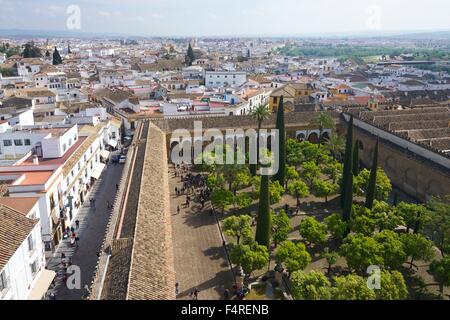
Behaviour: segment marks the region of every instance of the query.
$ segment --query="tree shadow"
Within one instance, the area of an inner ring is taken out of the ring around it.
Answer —
[[[206,281],[198,285],[194,286],[182,291],[177,297],[177,299],[182,299],[182,300],[186,299],[189,295],[189,293],[193,292],[195,289],[199,290],[199,300],[208,300],[206,299],[202,299],[202,292],[209,291],[207,290],[213,289],[218,296],[222,299],[225,289],[231,289],[233,285],[233,275],[231,270],[224,270],[217,273],[213,278]]]

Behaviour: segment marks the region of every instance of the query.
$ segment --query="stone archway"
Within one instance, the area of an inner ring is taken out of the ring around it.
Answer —
[[[324,132],[322,135],[322,141],[328,141],[330,138],[330,134],[328,132]]]
[[[299,133],[296,138],[297,138],[297,140],[301,142],[305,141],[306,137],[304,133]]]
[[[320,142],[319,139],[319,137],[317,133],[314,132],[312,133],[308,136],[308,141],[312,143],[316,144]]]

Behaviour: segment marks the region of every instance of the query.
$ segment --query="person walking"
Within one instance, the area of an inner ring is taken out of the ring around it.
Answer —
[[[107,208],[110,209],[110,203],[108,199],[107,202]]]
[[[181,206],[177,205],[177,214],[181,213],[180,212],[180,207]]]
[[[178,281],[175,285],[175,293],[177,297],[179,294],[179,284]]]
[[[193,293],[194,299],[194,300],[198,300],[198,297],[199,291],[196,287]]]
[[[80,221],[78,220],[75,221],[76,229],[78,230],[80,225]]]

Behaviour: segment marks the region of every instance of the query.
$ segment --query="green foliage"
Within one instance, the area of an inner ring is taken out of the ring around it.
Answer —
[[[0,68],[0,74],[5,77],[10,77],[14,76],[14,73],[15,75],[14,69],[10,68]]]
[[[374,239],[381,245],[382,249],[381,254],[384,260],[384,266],[392,268],[396,268],[405,262],[406,258],[406,254],[404,250],[403,242],[398,234],[390,230],[384,230],[374,236]]]
[[[59,52],[55,46],[53,54],[53,65],[58,65],[63,63],[62,59]]]
[[[345,152],[344,157],[343,178],[341,188],[341,207],[344,211],[343,212],[344,220],[348,221],[350,217],[351,212],[351,208],[353,200],[353,175],[352,171],[353,139],[353,116],[350,116],[350,120],[348,126],[346,138]]]
[[[42,57],[42,55],[41,50],[37,47],[35,46],[34,42],[29,42],[25,44],[23,53],[22,54],[24,58],[38,58]]]
[[[327,113],[323,112],[319,112],[314,115],[310,122],[310,125],[314,126],[318,126],[320,131],[320,140],[322,140],[322,136],[324,128],[325,129],[330,129],[334,130],[335,128],[335,123],[332,117]]]
[[[345,239],[343,244],[341,247],[341,255],[346,258],[347,264],[350,268],[359,272],[363,274],[370,265],[383,265],[383,259],[381,251],[382,249],[381,245],[374,239],[370,237],[367,237],[362,234],[357,234],[355,235],[350,235]]]
[[[328,231],[333,237],[334,238],[338,240],[342,240],[345,236],[345,235],[347,228],[347,224],[341,217],[341,216],[335,213],[325,218],[324,221]]]
[[[371,216],[375,219],[377,227],[378,227],[379,231],[386,230],[394,230],[398,227],[404,225],[404,221],[402,216],[398,212],[396,207],[390,206],[387,202],[375,200],[371,211]]]
[[[283,187],[279,182],[280,181],[274,181],[269,184],[270,203],[273,204],[275,204],[281,201],[282,195],[283,195],[285,191]]]
[[[378,200],[387,201],[389,195],[392,190],[392,185],[390,180],[385,173],[383,169],[379,168],[377,172],[376,180],[375,195],[375,199]],[[366,169],[362,169],[360,173],[354,180],[354,191],[359,195],[363,195],[367,193],[369,184],[370,176],[370,171]]]
[[[377,179],[378,161],[379,144],[379,140],[377,138],[377,140],[373,157],[369,180],[367,187],[366,198],[365,206],[370,209],[372,209],[373,203],[375,199],[376,193],[375,195],[377,185],[378,183]],[[385,200],[386,200],[388,195],[385,197],[380,199]]]
[[[299,199],[305,197],[309,195],[309,189],[307,185],[302,181],[298,179],[292,182],[288,187],[288,193],[297,198],[297,205],[299,205]]]
[[[212,192],[211,197],[211,202],[214,207],[219,208],[224,212],[225,208],[233,203],[234,197],[232,192],[228,190],[224,189],[216,189]]]
[[[280,210],[279,214],[277,215],[272,213],[272,238],[275,245],[276,246],[280,243],[287,240],[288,238],[289,233],[291,232],[292,228],[290,224],[290,220],[288,216],[284,210]]]
[[[234,197],[235,203],[240,209],[249,207],[252,203],[253,200],[252,199],[249,194],[245,193],[241,193]]]
[[[318,244],[323,243],[326,239],[327,233],[326,226],[318,221],[313,217],[308,217],[301,222],[299,226],[299,232],[302,237],[310,244]]]
[[[332,265],[334,265],[337,261],[339,257],[339,255],[337,252],[331,251],[328,247],[324,249],[322,254],[321,256],[326,259],[326,260],[328,264],[328,274],[330,274]]]
[[[327,205],[328,201],[328,197],[337,193],[338,189],[337,185],[330,182],[319,179],[315,179],[313,182],[313,192],[315,196],[320,198],[323,197],[325,198],[325,202]]]
[[[279,100],[279,104],[277,112],[276,127],[279,133],[279,138],[278,142],[279,148],[278,156],[279,162],[279,168],[278,172],[274,175],[274,180],[278,181],[281,186],[285,186],[286,162],[286,138],[284,113],[284,109],[283,96],[281,96]]]
[[[251,274],[253,271],[261,269],[268,264],[269,260],[269,254],[268,250],[266,246],[259,245],[255,242],[249,244],[239,245],[234,245],[231,250],[230,255],[230,259],[232,263],[242,267],[242,268],[246,274]]]
[[[295,167],[294,166],[290,166],[286,168],[286,176],[285,174],[287,185],[291,181],[299,179],[299,175]]]
[[[380,278],[381,290],[375,290],[376,295],[378,300],[405,300],[408,296],[408,290],[403,276],[400,272],[396,271],[390,271],[383,270],[381,273],[381,280]]]
[[[450,246],[450,196],[446,196],[448,197],[440,198],[436,197],[431,199],[427,206],[428,208],[429,221],[427,223],[427,229],[431,232],[433,232],[433,240],[436,246],[438,247],[442,254],[450,252],[448,250]]]
[[[312,271],[306,274],[302,271],[297,271],[292,274],[291,278],[292,288],[293,295],[296,300],[327,300],[331,299],[331,285],[328,279],[322,272]]]
[[[396,207],[396,212],[397,210],[398,215],[402,217],[409,231],[410,229],[414,229],[415,233],[419,232],[424,225],[427,220],[426,209],[425,205],[404,202],[400,202]]]
[[[308,184],[311,188],[314,180],[318,178],[321,172],[320,168],[316,163],[312,161],[309,161],[304,163],[303,162],[300,173],[301,176]]]
[[[307,251],[305,245],[301,243],[294,243],[290,241],[283,241],[277,249],[275,256],[276,262],[283,263],[290,275],[291,274],[296,271],[305,269],[311,261],[311,256]]]
[[[236,237],[237,244],[241,244],[240,243],[241,238],[245,243],[251,240],[253,234],[252,231],[251,224],[252,218],[248,215],[242,215],[240,216],[232,216],[225,219],[222,223],[222,227],[225,233],[230,236]]]
[[[296,140],[292,139],[288,139],[286,145],[286,156],[287,164],[291,166],[296,166],[300,164],[303,160],[303,156],[301,150],[302,150],[302,146],[300,142]]]
[[[225,182],[225,178],[224,180],[223,175],[209,175],[208,178],[207,183],[210,188],[215,189],[224,188]]]
[[[374,233],[376,226],[376,221],[373,217],[371,211],[366,208],[354,204],[352,212],[352,217],[350,221],[350,227],[353,232],[362,234],[366,236],[370,236]]]
[[[419,259],[425,261],[429,261],[433,258],[434,254],[433,247],[433,243],[422,235],[418,234],[412,234],[408,233],[402,235],[401,238],[406,256],[411,258],[410,263],[410,268],[412,268],[414,260]]]
[[[236,174],[232,183],[232,188],[236,190],[240,190],[249,186],[251,182],[251,178],[247,171],[238,171]]]
[[[189,44],[186,56],[185,57],[186,63],[188,66],[192,66],[192,64],[195,60],[196,59],[195,54],[190,43]]]
[[[444,297],[444,287],[449,286],[450,286],[450,257],[446,256],[440,261],[436,261],[438,260],[433,261],[430,266],[430,271],[434,278],[439,284],[440,292],[442,297]]]
[[[333,132],[330,136],[330,137],[324,144],[325,148],[329,151],[334,158],[339,157],[341,156],[345,149],[345,139],[343,136],[339,136],[337,133]]]
[[[331,179],[332,179],[333,183],[337,183],[337,182],[342,176],[343,169],[343,165],[337,161],[330,161],[323,166],[323,173],[327,174]]]
[[[270,244],[270,239],[271,221],[270,210],[269,187],[269,176],[266,175],[261,177],[260,195],[258,212],[258,216],[256,234],[256,242],[259,244],[269,248]]]
[[[361,276],[355,275],[350,275],[335,277],[334,278],[335,285],[332,291],[333,293],[333,298],[337,300],[375,300],[376,296],[375,291],[367,287],[367,280]]]

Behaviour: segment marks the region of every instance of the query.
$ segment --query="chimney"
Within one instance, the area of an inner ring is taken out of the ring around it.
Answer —
[[[35,155],[33,157],[33,164],[35,165],[39,165],[39,162],[38,157],[39,156]]]

